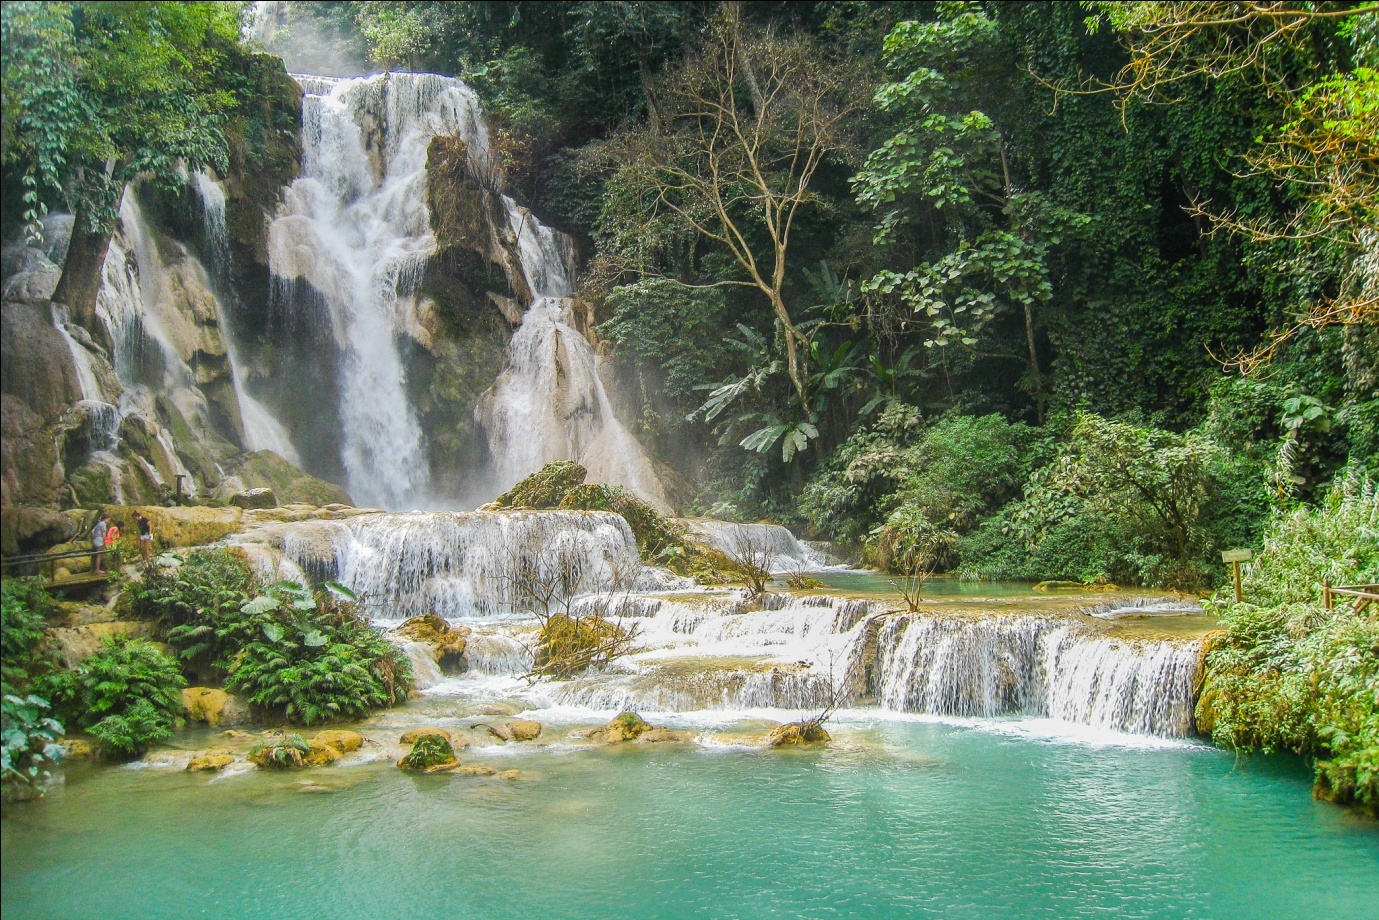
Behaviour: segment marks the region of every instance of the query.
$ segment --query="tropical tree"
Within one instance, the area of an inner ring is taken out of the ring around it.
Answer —
[[[225,75],[226,52],[238,42],[238,16],[232,5],[212,2],[174,3],[17,2],[3,5],[4,164],[23,170],[27,222],[32,226],[50,201],[60,202],[76,215],[69,252],[53,299],[72,308],[74,318],[94,330],[94,308],[100,273],[125,185],[140,174],[166,186],[179,186],[186,169],[227,168],[228,148],[220,124],[238,102]]]

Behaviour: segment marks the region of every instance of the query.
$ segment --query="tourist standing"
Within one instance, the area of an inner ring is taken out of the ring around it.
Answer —
[[[118,552],[118,543],[121,533],[118,524],[111,522],[107,528],[104,538],[107,555],[113,552]]]
[[[142,559],[146,565],[151,561],[151,551],[152,541],[151,524],[147,517],[140,512],[135,512],[134,516],[137,528],[138,537]]]
[[[101,514],[91,532],[92,554],[92,567],[93,573],[100,574],[103,570],[103,557],[106,546],[106,537],[109,526],[109,516]]]

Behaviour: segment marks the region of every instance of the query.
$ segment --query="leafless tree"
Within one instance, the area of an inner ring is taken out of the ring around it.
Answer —
[[[737,527],[734,532],[725,554],[736,568],[748,592],[748,600],[757,600],[764,596],[772,579],[770,568],[773,558],[768,541],[764,535],[754,535],[748,527]]]
[[[588,571],[585,553],[567,541],[552,541],[542,526],[529,530],[521,545],[515,547],[503,576],[504,594],[510,609],[535,617],[539,625],[533,644],[528,647],[534,664],[527,677],[573,678],[591,669],[600,669],[631,650],[638,631],[636,625],[626,626],[616,611],[634,585],[635,571],[614,564],[606,579]]]

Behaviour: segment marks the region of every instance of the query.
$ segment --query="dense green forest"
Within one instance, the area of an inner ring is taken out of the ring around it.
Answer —
[[[1271,508],[1317,499],[1347,464],[1379,471],[1379,372],[1376,368],[1376,60],[1379,20],[1365,4],[684,3],[373,3],[295,4],[288,35],[317,50],[328,36],[341,60],[457,74],[477,89],[492,115],[510,184],[525,204],[582,241],[588,266],[581,292],[619,369],[639,436],[683,478],[680,492],[692,510],[717,516],[778,519],[860,547],[883,566],[905,559],[977,576],[1199,586],[1215,579],[1217,549],[1256,543]]]

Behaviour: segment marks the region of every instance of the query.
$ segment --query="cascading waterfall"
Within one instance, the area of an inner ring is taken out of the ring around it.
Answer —
[[[872,681],[879,705],[892,710],[969,717],[990,717],[1015,714],[1039,715],[1126,732],[1182,738],[1191,732],[1194,681],[1199,661],[1196,644],[1159,640],[1129,641],[1106,638],[1067,620],[1025,616],[969,618],[922,615],[899,615],[886,618],[878,633]]]
[[[751,604],[737,591],[696,592],[688,581],[641,564],[632,532],[622,517],[604,512],[501,512],[361,513],[342,519],[263,524],[233,538],[267,578],[297,572],[316,580],[335,579],[357,591],[380,626],[432,611],[473,629],[466,654],[472,676],[513,678],[529,670],[535,625],[513,588],[524,572],[553,584],[563,567],[582,573],[568,609],[575,616],[601,616],[632,632],[634,649],[605,672],[542,687],[548,704],[655,711],[764,709],[819,710],[833,702],[874,705],[885,711],[971,718],[1049,718],[1120,732],[1176,738],[1190,735],[1200,643],[1192,639],[1117,639],[1111,626],[1077,613],[1050,615],[1011,614],[963,604],[962,609],[899,613],[882,601],[775,593]]]
[[[429,469],[422,433],[407,396],[404,366],[396,340],[415,320],[415,292],[435,245],[425,200],[427,144],[434,135],[459,135],[475,150],[487,149],[487,140],[476,96],[459,81],[437,75],[393,73],[353,79],[298,77],[303,89],[303,174],[292,184],[269,230],[269,252],[276,296],[290,308],[298,280],[307,283],[328,307],[340,360],[341,457],[351,493],[357,500],[387,508],[417,507],[428,497]]]
[[[799,540],[786,528],[779,525],[755,523],[737,523],[706,519],[685,519],[680,522],[685,525],[689,536],[733,558],[745,554],[759,555],[765,557],[767,569],[773,573],[785,573],[800,569],[817,569],[833,564],[825,554]]]
[[[265,406],[249,394],[244,378],[244,372],[233,330],[222,311],[220,325],[231,367],[232,381],[238,404],[247,448],[253,451],[271,450],[299,467],[301,461],[286,429]],[[226,202],[223,188],[203,169],[194,173],[193,179],[201,200],[203,220],[203,232],[209,251],[211,274],[216,279],[222,299],[232,290],[227,280],[232,276],[233,265],[225,214]]]
[[[360,515],[349,520],[270,525],[237,538],[240,542],[268,544],[314,579],[339,581],[362,596],[374,617],[388,622],[431,612],[453,619],[483,618],[511,612],[521,599],[515,595],[514,581],[523,565],[535,578],[554,583],[563,568],[576,572],[581,591],[636,589],[642,567],[632,532],[623,517],[605,512],[416,512],[404,514]]]
[[[505,196],[509,227],[518,243],[522,272],[534,298],[508,348],[509,363],[476,412],[487,433],[502,485],[504,489],[553,460],[575,460],[587,468],[590,481],[623,486],[665,513],[670,511],[669,501],[641,445],[617,419],[598,372],[598,359],[586,338],[573,327],[571,251],[570,239],[543,225]]]

